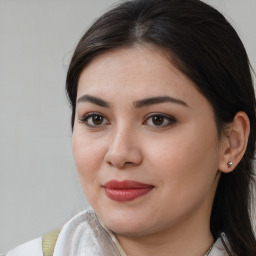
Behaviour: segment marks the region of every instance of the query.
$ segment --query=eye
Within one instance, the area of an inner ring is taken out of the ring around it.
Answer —
[[[171,125],[176,122],[176,119],[174,117],[161,114],[151,114],[151,115],[147,117],[143,124],[146,125],[157,127],[167,127]]]
[[[98,127],[109,124],[109,122],[102,114],[98,113],[89,113],[83,116],[83,117],[79,119],[82,123],[90,127]]]

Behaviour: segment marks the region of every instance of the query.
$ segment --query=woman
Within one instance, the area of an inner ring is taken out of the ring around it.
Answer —
[[[256,256],[256,243],[250,218],[251,189],[254,185],[252,164],[255,148],[255,97],[247,54],[236,32],[219,12],[198,0],[132,0],[123,3],[106,13],[93,24],[78,43],[68,70],[66,87],[72,108],[73,150],[79,178],[86,197],[93,209],[81,213],[70,220],[50,242],[53,246],[49,249],[47,237],[37,239],[11,251],[6,255],[42,255],[42,250],[55,250],[52,255],[148,255],[199,255],[225,255]]]

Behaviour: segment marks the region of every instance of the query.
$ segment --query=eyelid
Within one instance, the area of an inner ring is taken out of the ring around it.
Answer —
[[[79,121],[83,124],[84,124],[89,127],[92,128],[100,128],[104,126],[104,125],[109,125],[110,123],[108,119],[107,117],[106,119],[106,116],[99,112],[90,112],[83,115],[83,116],[79,118]],[[107,120],[107,124],[106,123],[98,125],[91,125],[87,123],[86,123],[88,119],[96,115],[101,116],[106,120]]]
[[[164,128],[168,127],[177,122],[177,119],[174,117],[170,115],[162,113],[156,112],[152,112],[154,113],[150,113],[146,115],[142,124],[143,124],[147,125],[144,123],[149,120],[151,118],[155,116],[158,116],[163,117],[163,118],[168,120],[170,122],[166,125],[158,125],[160,126],[154,125],[148,125],[153,127],[156,128]]]

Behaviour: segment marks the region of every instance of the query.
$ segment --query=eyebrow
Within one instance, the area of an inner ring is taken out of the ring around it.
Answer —
[[[133,104],[135,108],[140,108],[151,105],[164,103],[169,102],[182,105],[183,106],[189,107],[187,103],[179,99],[173,97],[167,96],[158,96],[156,97],[147,98],[137,101],[136,100]],[[78,97],[77,103],[84,102],[89,102],[105,108],[110,108],[111,104],[108,102],[104,100],[94,96],[88,95],[84,95],[79,98]]]
[[[143,99],[135,102],[134,103],[135,108],[140,108],[146,106],[168,102],[179,104],[183,106],[189,107],[187,103],[179,99],[168,96],[157,96],[159,97],[155,97]]]
[[[77,101],[77,103],[84,102],[89,102],[97,105],[102,107],[109,108],[110,108],[110,103],[108,103],[108,102],[97,97],[96,97],[89,95],[84,95],[80,97]]]

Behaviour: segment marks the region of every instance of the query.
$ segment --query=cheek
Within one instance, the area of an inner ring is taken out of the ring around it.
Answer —
[[[72,145],[73,143],[73,154],[76,167],[80,180],[80,182],[84,190],[89,186],[94,185],[97,181],[98,172],[102,164],[104,157],[105,147],[102,143],[97,140],[93,139],[92,136],[85,136],[85,135],[75,131],[73,134]]]
[[[181,218],[187,215],[203,202],[210,201],[214,192],[216,175],[218,167],[218,153],[217,155],[218,140],[214,136],[210,137],[206,135],[200,135],[200,139],[198,139],[199,136],[197,132],[189,133],[188,131],[182,135],[184,136],[176,136],[168,142],[164,141],[161,144],[155,145],[149,154],[151,155],[150,162],[151,167],[154,166],[154,174],[157,178],[159,190],[164,201],[169,201],[168,205],[160,203],[162,202],[157,203],[159,211],[163,213],[172,213],[173,218]],[[164,217],[168,218],[168,214]]]
[[[207,185],[213,181],[217,171],[219,158],[218,153],[218,140],[214,124],[212,128],[208,128],[207,133],[203,126],[200,130],[198,126],[181,128],[177,133],[170,135],[169,139],[161,140],[158,139],[153,146],[148,145],[151,165],[153,165],[157,175],[162,182],[172,184],[173,189],[182,190],[182,187],[186,188],[199,185],[203,186],[202,182],[206,181]]]

